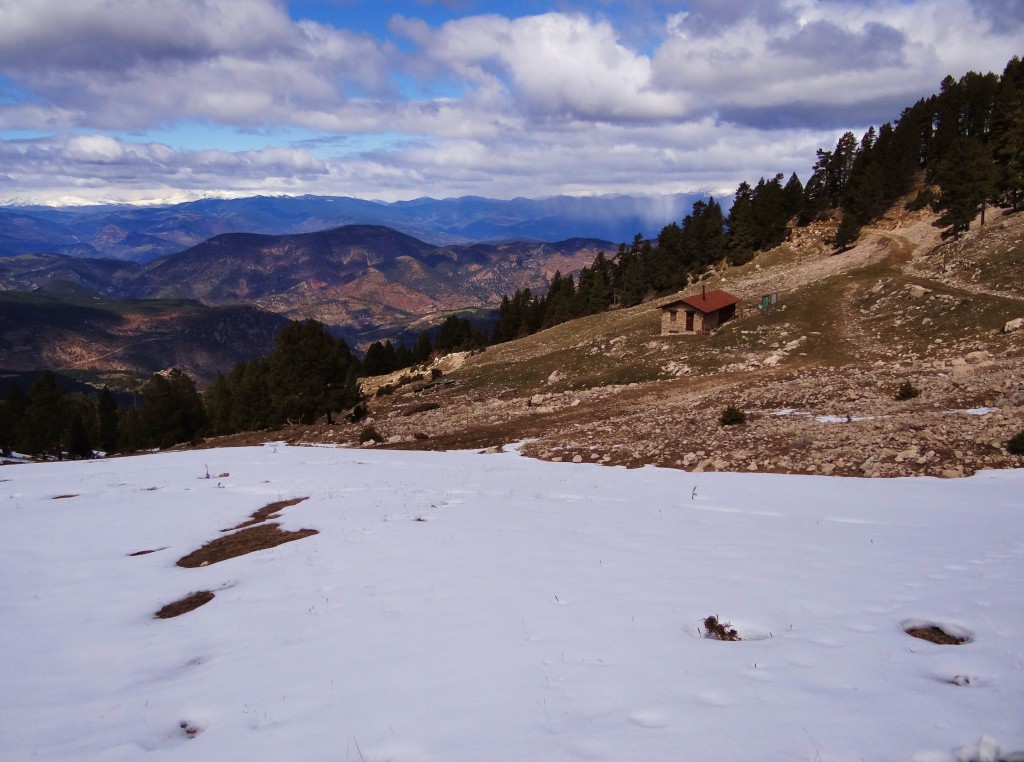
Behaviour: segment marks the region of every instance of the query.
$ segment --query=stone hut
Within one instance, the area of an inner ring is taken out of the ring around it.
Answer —
[[[701,293],[675,300],[662,306],[661,335],[685,334],[698,335],[709,334],[723,323],[733,318],[736,312],[736,305],[741,299],[719,289],[706,291],[702,288]]]

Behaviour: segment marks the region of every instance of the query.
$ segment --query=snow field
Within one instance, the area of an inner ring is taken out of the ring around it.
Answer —
[[[1024,471],[983,472],[969,479],[868,480],[776,475],[713,474],[546,463],[509,454],[426,453],[266,446],[0,468],[0,759],[103,760],[141,759],[474,761],[479,760],[982,760],[1024,751]],[[320,534],[202,568],[180,569],[174,562],[273,500],[310,498],[281,512],[282,529],[315,528]],[[932,623],[972,638],[963,646],[938,646],[904,634],[912,623]],[[212,590],[215,600],[175,619],[153,619],[158,608],[197,590]],[[736,627],[745,641],[729,644],[700,637],[700,622],[711,613]]]

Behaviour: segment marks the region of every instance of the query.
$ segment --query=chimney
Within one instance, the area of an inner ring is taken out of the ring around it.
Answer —
[[[702,300],[706,302],[706,291],[705,284],[702,283]]]

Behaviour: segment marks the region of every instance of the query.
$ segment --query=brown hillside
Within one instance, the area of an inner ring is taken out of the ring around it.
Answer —
[[[1006,322],[1024,316],[1024,214],[990,216],[990,222],[956,243],[943,245],[929,215],[900,213],[865,231],[857,247],[835,256],[827,245],[827,225],[799,230],[791,241],[741,267],[725,268],[705,278],[707,288],[722,288],[743,298],[737,318],[709,337],[659,336],[660,301],[577,320],[467,358],[438,385],[407,384],[391,395],[371,399],[372,422],[393,448],[481,448],[526,440],[522,452],[539,458],[634,466],[648,464],[698,470],[738,470],[879,476],[921,474],[952,477],[984,468],[1022,466],[1024,460],[1005,451],[1006,441],[1024,427],[1024,330],[1003,334]],[[290,440],[355,442],[362,424],[286,431]],[[720,411],[731,404],[747,412],[747,424],[720,426]],[[777,291],[779,305],[765,314],[755,308],[759,296]],[[896,392],[908,380],[921,394],[898,402]]]

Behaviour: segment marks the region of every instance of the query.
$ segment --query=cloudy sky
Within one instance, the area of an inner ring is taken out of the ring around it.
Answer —
[[[731,195],[739,181],[780,172],[806,174],[818,146],[831,147],[842,132],[894,120],[903,107],[935,91],[945,74],[1001,70],[1024,38],[1023,0],[592,0],[367,0],[0,0],[0,202],[35,202],[179,200],[207,194],[317,193],[389,200],[474,195],[504,198],[562,194],[711,192]]]

